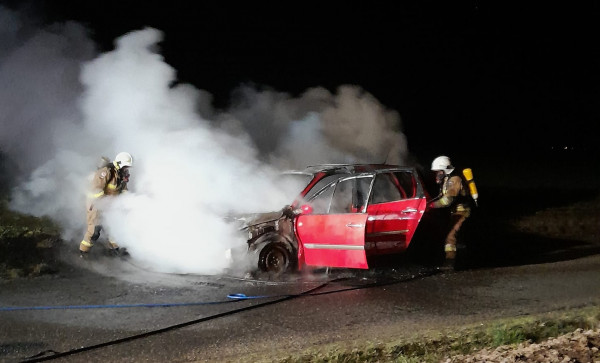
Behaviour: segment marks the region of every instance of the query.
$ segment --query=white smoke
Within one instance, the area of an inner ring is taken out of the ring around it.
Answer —
[[[129,151],[135,157],[128,194],[103,203],[105,232],[130,251],[134,259],[144,262],[161,271],[215,274],[229,267],[224,252],[228,247],[244,245],[244,237],[222,218],[231,212],[275,211],[294,198],[276,184],[278,171],[318,163],[354,162],[401,163],[407,152],[398,114],[385,109],[374,97],[355,86],[342,86],[335,95],[322,88],[313,88],[297,99],[280,92],[244,86],[234,92],[233,106],[228,110],[213,110],[211,95],[188,84],[177,84],[176,72],[156,50],[163,34],[157,29],[144,29],[126,34],[116,41],[114,50],[92,59],[93,45],[80,25],[70,24],[41,30],[29,37],[21,46],[9,47],[8,55],[0,60],[0,80],[11,79],[14,90],[0,93],[1,149],[9,158],[26,160],[22,171],[27,178],[12,193],[12,208],[36,215],[49,215],[65,228],[65,236],[76,249],[85,229],[84,195],[88,176],[101,154],[111,158],[121,151]],[[84,51],[66,52],[66,44],[72,44],[75,39]],[[25,75],[30,66],[33,75],[24,79],[14,78],[15,69]],[[14,142],[23,135],[42,144]],[[43,35],[56,42],[34,41]],[[0,19],[7,16],[0,7]],[[0,40],[13,38],[0,34]]]
[[[78,80],[81,62],[93,57],[93,46],[86,37],[83,27],[75,23],[68,23],[61,26],[50,27],[37,32],[23,41],[22,45],[0,54],[0,140],[2,150],[13,155],[18,155],[18,166],[21,172],[29,172],[52,157],[54,153],[48,153],[52,148],[54,139],[69,135],[57,135],[70,129],[63,127],[77,115],[76,100],[82,89]],[[18,43],[15,22],[11,27],[3,28],[0,20],[0,40],[11,39],[10,43]]]
[[[78,79],[82,62],[94,58],[94,44],[89,39],[83,26],[73,22],[52,25],[40,30],[21,18],[20,14],[0,6],[0,96],[0,161],[4,161],[7,166],[0,172],[11,173],[10,177],[3,176],[4,182],[30,180],[30,182],[21,184],[21,192],[13,194],[13,202],[20,210],[36,215],[47,215],[57,218],[67,230],[81,227],[81,218],[73,218],[75,207],[84,201],[83,195],[84,187],[81,182],[82,171],[91,167],[89,157],[100,150],[91,150],[86,156],[83,152],[88,141],[83,137],[77,100],[83,89]]]
[[[321,87],[311,88],[297,98],[293,98],[286,94],[270,90],[261,91],[248,87],[241,87],[233,94],[237,96],[230,112],[252,138],[262,154],[267,156],[273,164],[286,168],[301,168],[307,165],[326,163],[380,163],[401,164],[406,161],[408,154],[406,139],[401,130],[400,117],[396,111],[385,109],[374,97],[357,86],[344,85],[339,87],[336,95]]]

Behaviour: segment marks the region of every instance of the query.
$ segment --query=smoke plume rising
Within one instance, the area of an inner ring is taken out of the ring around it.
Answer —
[[[26,32],[18,14],[0,7],[0,19],[12,20],[0,23],[0,46],[7,50],[0,59],[0,81],[4,86],[0,92],[0,149],[8,161],[17,165],[13,179],[17,181],[11,196],[11,207],[22,212],[51,217],[63,227],[65,241],[75,253],[85,228],[85,197],[88,179],[101,155],[113,158],[120,151],[130,152],[135,160],[128,194],[103,201],[105,236],[109,234],[121,245],[128,248],[134,259],[159,271],[211,274],[223,272],[230,265],[224,253],[227,248],[246,244],[245,240],[223,217],[229,213],[256,212],[279,209],[293,200],[294,194],[277,184],[277,174],[284,169],[299,168],[318,163],[384,162],[402,164],[408,153],[398,114],[382,106],[374,97],[357,86],[341,86],[335,94],[321,87],[310,88],[298,98],[285,93],[243,85],[232,92],[232,106],[225,110],[214,110],[210,93],[188,84],[177,83],[176,70],[166,63],[157,50],[163,36],[160,30],[150,28],[133,31],[118,38],[112,51],[96,55],[94,45],[81,25],[75,23],[59,24]]]

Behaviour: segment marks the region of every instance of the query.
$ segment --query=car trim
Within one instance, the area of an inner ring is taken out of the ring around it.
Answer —
[[[363,245],[357,246],[359,245],[351,245],[329,244],[321,244],[307,243],[309,244],[304,244],[304,247],[308,249],[324,249],[345,250],[364,250],[364,246]]]
[[[386,235],[405,234],[409,232],[408,228],[404,230],[392,231],[381,232],[375,233],[369,233],[365,236],[369,237],[373,237]]]
[[[384,216],[386,215],[379,216],[375,215],[377,216],[369,216],[368,219],[369,222],[377,221],[394,220],[410,220],[415,218],[409,217],[404,217],[390,218],[386,219],[384,218],[388,216]]]

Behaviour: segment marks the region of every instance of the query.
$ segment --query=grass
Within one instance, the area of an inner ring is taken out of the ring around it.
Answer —
[[[7,207],[7,202],[3,200],[0,204],[0,278],[7,279],[22,277],[31,277],[55,272],[54,261],[52,247],[61,242],[60,235],[60,229],[48,218],[39,218],[12,211]]]
[[[43,235],[60,235],[60,229],[48,218],[44,217],[40,218],[16,212],[9,209],[7,200],[0,200],[0,240],[14,238],[33,237]]]
[[[485,348],[492,349],[505,345],[515,346],[525,342],[536,343],[571,332],[579,328],[586,329],[598,329],[600,325],[600,306],[576,308],[567,311],[557,312],[523,318],[499,320],[475,326],[418,336],[409,339],[394,341],[384,344],[367,344],[362,347],[346,348],[339,346],[320,347],[317,351],[308,351],[296,356],[291,356],[275,361],[287,363],[322,362],[335,363],[392,362],[406,363],[427,362],[440,362],[446,358],[460,354],[469,354]]]

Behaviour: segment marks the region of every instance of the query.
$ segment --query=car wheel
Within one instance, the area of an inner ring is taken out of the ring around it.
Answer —
[[[259,269],[266,272],[278,274],[286,272],[290,269],[292,258],[291,253],[286,246],[281,243],[270,243],[265,245],[261,252],[260,252],[258,264]]]

